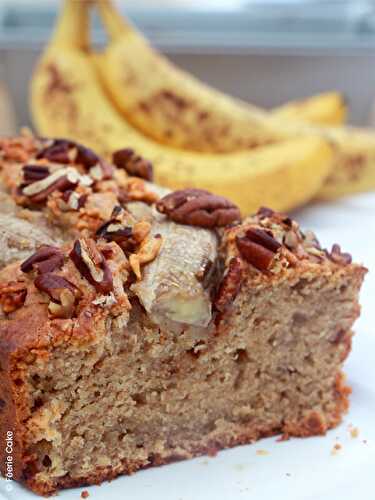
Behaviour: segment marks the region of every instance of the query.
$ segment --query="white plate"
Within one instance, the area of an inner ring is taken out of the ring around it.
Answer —
[[[373,500],[375,496],[375,337],[374,333],[375,315],[375,276],[370,272],[365,282],[362,295],[363,314],[356,326],[357,335],[354,342],[353,351],[346,365],[346,370],[353,392],[350,411],[339,428],[332,430],[324,437],[304,439],[293,439],[280,443],[274,438],[267,439],[250,446],[244,446],[221,452],[214,458],[201,458],[143,471],[129,477],[122,477],[99,487],[81,488],[65,491],[59,494],[61,500],[79,499],[82,491],[87,488],[91,500],[109,500],[125,498],[131,500],[222,500],[230,499],[299,500]],[[375,271],[375,194],[367,194],[333,203],[311,206],[298,212],[296,216],[302,225],[316,231],[322,243],[327,246],[337,242],[353,254],[355,260],[364,263],[371,271]],[[29,500],[36,497],[17,484],[11,483],[12,491],[7,493],[3,479],[0,483],[0,500]],[[351,436],[350,426],[357,428],[360,434],[355,438]],[[342,448],[332,454],[335,444],[340,444]]]

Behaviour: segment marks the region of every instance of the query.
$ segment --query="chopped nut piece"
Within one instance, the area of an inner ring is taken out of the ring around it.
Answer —
[[[172,220],[179,223],[184,224],[209,228],[225,226],[237,221],[241,218],[239,209],[231,202],[225,198],[220,196],[214,195],[207,191],[198,189],[186,189],[176,191],[167,195],[156,203],[156,207],[159,212],[165,214]]]
[[[334,244],[332,247],[331,252],[329,255],[332,261],[338,264],[349,265],[352,261],[352,257],[349,253],[345,253],[341,252],[341,248],[338,244]]]
[[[290,230],[286,233],[285,234],[284,239],[284,243],[289,249],[293,250],[297,248],[300,243],[300,240],[297,234],[294,230]]]
[[[63,289],[60,294],[60,298],[61,304],[58,304],[52,301],[49,304],[48,309],[51,315],[56,318],[71,318],[74,313],[74,307],[76,298],[72,292],[68,289]]]
[[[244,236],[237,235],[236,242],[238,248],[243,258],[260,271],[265,271],[269,270],[276,254],[281,247],[281,244],[265,231],[260,229],[251,228],[246,231]]]
[[[63,191],[70,190],[80,184],[85,186],[89,186],[92,184],[92,180],[87,176],[83,176],[75,169],[71,167],[58,169],[46,177],[30,184],[20,186],[22,194],[30,198],[33,202],[38,203],[45,201],[50,194],[55,191]]]
[[[24,181],[28,183],[30,182],[31,183],[42,180],[49,176],[50,174],[49,168],[45,166],[37,165],[27,165],[23,167],[23,173]]]
[[[35,280],[34,284],[37,289],[47,294],[51,299],[49,306],[49,311],[52,316],[62,318],[71,318],[74,312],[74,306],[76,302],[81,296],[80,290],[71,282],[61,276],[50,273],[40,274]]]
[[[65,210],[62,211],[74,210],[74,211],[78,210],[84,206],[86,202],[88,196],[84,194],[80,194],[75,191],[71,190],[70,190],[63,192],[62,197],[63,202],[66,204]]]
[[[7,314],[12,312],[23,306],[26,298],[27,292],[27,288],[25,283],[16,281],[0,285],[0,304],[2,307],[4,313]]]
[[[111,220],[99,227],[96,232],[96,236],[104,239],[107,241],[114,241],[120,243],[128,239],[132,236],[133,231],[132,227],[128,226],[123,227],[122,223],[112,218]]]
[[[215,279],[215,278],[218,273],[218,267],[219,267],[217,263],[218,259],[215,263],[210,259],[204,261],[201,268],[195,275],[198,281],[202,283],[203,288],[206,289],[210,287]]]
[[[51,272],[57,269],[62,267],[64,260],[64,254],[59,248],[47,245],[43,245],[32,255],[21,264],[20,268],[22,272],[27,273],[36,269],[38,273],[42,273]]]
[[[115,166],[119,168],[123,168],[130,176],[139,177],[145,180],[149,181],[153,181],[153,168],[152,163],[144,159],[136,154],[135,151],[129,148],[127,148],[115,152],[113,155],[113,162]]]
[[[122,203],[127,203],[130,201],[141,201],[150,205],[155,203],[159,199],[159,195],[155,192],[148,188],[146,182],[142,179],[135,177],[130,177],[127,182],[126,187],[126,191],[121,193],[119,198]]]
[[[247,238],[251,241],[258,244],[267,249],[275,253],[281,248],[281,244],[274,238],[271,232],[262,229],[254,228],[249,228],[245,233]]]
[[[241,287],[242,273],[242,265],[241,261],[238,257],[234,257],[230,260],[228,269],[221,283],[214,302],[215,309],[221,312],[225,312],[233,303],[239,292]]]
[[[70,256],[75,265],[85,279],[94,286],[97,291],[106,294],[113,290],[113,285],[112,274],[102,253],[97,248],[94,241],[89,239],[81,239],[75,241],[73,248],[70,254]]]

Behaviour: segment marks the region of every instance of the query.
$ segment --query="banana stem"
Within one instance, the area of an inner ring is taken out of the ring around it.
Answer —
[[[97,3],[101,17],[106,29],[108,34],[112,40],[116,40],[121,38],[127,31],[134,31],[133,27],[128,23],[126,21],[116,9],[114,5],[111,0],[97,0]]]
[[[56,25],[53,40],[54,44],[66,47],[77,48],[87,51],[90,45],[89,16],[88,10],[89,6],[87,0],[64,0],[64,3]]]

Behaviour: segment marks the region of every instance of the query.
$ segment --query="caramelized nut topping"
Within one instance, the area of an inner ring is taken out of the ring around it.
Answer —
[[[241,261],[238,257],[234,257],[230,260],[228,269],[221,283],[218,291],[215,298],[214,302],[214,306],[216,310],[222,313],[226,311],[233,303],[239,292],[241,287],[242,277],[242,266]]]
[[[270,234],[265,231],[260,229],[250,228],[246,232],[244,236],[236,236],[236,243],[239,250],[244,259],[260,271],[266,271],[270,268],[276,253],[281,248],[281,244],[276,241]]]
[[[48,273],[62,267],[64,260],[64,255],[62,251],[58,248],[53,246],[43,245],[32,255],[22,263],[20,268],[22,272],[27,273],[33,271],[35,268],[40,274],[44,273]]]
[[[84,206],[86,202],[87,198],[87,195],[79,195],[76,191],[72,190],[68,190],[63,192],[62,196],[62,200],[66,203],[67,207],[67,210],[78,210]]]
[[[70,256],[76,267],[84,278],[99,292],[105,294],[113,290],[113,281],[111,272],[102,253],[98,250],[94,241],[89,239],[81,239],[75,241],[73,248],[70,254]]]
[[[81,165],[85,170],[90,172],[90,174],[94,180],[98,181],[111,178],[113,173],[113,169],[111,165],[103,161],[95,152],[88,148],[71,140],[59,139],[55,139],[38,153],[36,157],[38,159],[45,159],[52,162],[66,165],[73,164]]]
[[[23,167],[23,171],[24,181],[27,183],[33,183],[44,179],[50,175],[49,168],[45,166],[35,165],[26,165]]]
[[[340,247],[338,244],[334,244],[331,250],[330,257],[332,261],[338,264],[342,264],[346,265],[351,264],[352,260],[352,256],[348,253],[344,253],[342,252]]]
[[[36,156],[37,159],[45,159],[54,163],[68,164],[75,160],[76,154],[76,150],[73,149],[76,148],[75,142],[63,139],[55,139],[46,146],[41,150],[40,150]]]
[[[87,176],[83,176],[78,173],[78,171],[71,167],[69,167],[56,170],[56,171],[44,178],[21,187],[22,194],[30,198],[33,202],[38,203],[45,201],[52,192],[57,191],[62,191],[71,190],[79,184],[89,186],[92,184],[92,180]]]
[[[256,215],[262,219],[263,218],[272,217],[275,213],[272,209],[265,207],[260,207]]]
[[[19,282],[11,282],[0,285],[0,304],[5,314],[13,312],[24,305],[26,299],[27,293],[27,288],[25,283]]]
[[[198,189],[186,189],[179,190],[169,194],[157,202],[156,207],[159,212],[165,214],[172,220],[178,223],[209,228],[224,226],[240,220],[240,211],[234,204],[225,198],[220,196],[214,195],[207,191]]]
[[[254,228],[249,228],[245,233],[248,239],[253,242],[258,244],[267,249],[275,253],[277,252],[282,245],[274,238],[271,232],[262,229]]]
[[[49,311],[54,317],[67,318],[72,317],[74,310],[74,306],[76,302],[82,295],[79,289],[72,283],[68,280],[58,275],[50,273],[40,274],[35,280],[34,284],[37,289],[45,293],[50,297],[51,301],[49,305]]]
[[[111,219],[111,220],[107,222],[100,226],[96,232],[96,236],[99,238],[103,238],[107,241],[114,241],[118,243],[121,243],[127,240],[132,236],[133,232],[132,227],[128,226],[123,227],[123,224],[115,219]]]
[[[210,259],[203,263],[203,264],[201,269],[195,275],[197,280],[202,283],[203,288],[206,289],[210,287],[214,281],[216,276],[218,272],[218,266]]]
[[[142,157],[137,155],[134,150],[130,148],[126,148],[115,152],[113,155],[113,162],[116,167],[124,169],[130,176],[139,177],[145,180],[149,181],[153,181],[153,167],[151,162],[142,158]]]

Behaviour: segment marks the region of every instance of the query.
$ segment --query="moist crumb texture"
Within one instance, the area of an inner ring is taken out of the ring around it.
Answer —
[[[13,219],[15,228],[26,220],[34,230],[29,247],[17,241],[10,249],[7,235],[13,226],[0,220],[0,243],[3,253],[0,275],[0,433],[3,441],[9,431],[13,433],[14,477],[41,495],[51,495],[61,488],[90,485],[147,467],[204,454],[214,455],[218,450],[279,433],[286,437],[320,435],[338,424],[348,407],[349,390],[341,368],[351,349],[353,323],[359,314],[358,294],[366,271],[336,245],[328,253],[311,232],[303,233],[295,221],[265,208],[240,223],[232,205],[200,193],[198,208],[187,192],[183,192],[184,211],[178,223],[156,209],[166,192],[140,178],[129,177],[112,166],[97,172],[104,165],[69,140],[67,144],[22,137],[0,142],[1,176],[7,217]],[[23,166],[31,161],[47,168],[55,148],[68,166],[93,179],[82,181],[73,176],[67,190],[64,183],[40,195],[40,185],[32,186],[47,174],[42,170],[26,171],[32,197],[22,194]],[[166,194],[173,202],[173,211],[182,195]],[[208,210],[226,210],[232,211],[208,216]],[[3,473],[6,457],[0,450]]]

